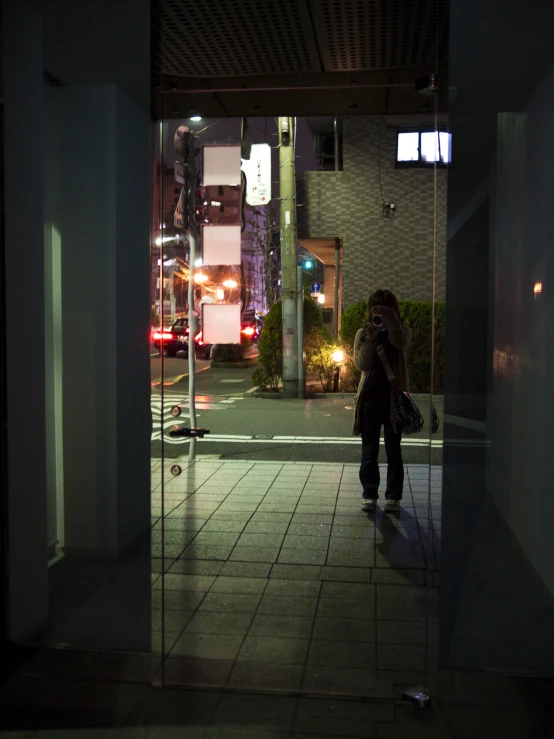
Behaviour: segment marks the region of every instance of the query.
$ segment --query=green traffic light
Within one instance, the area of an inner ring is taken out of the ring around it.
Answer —
[[[312,262],[308,260],[308,261],[305,262],[305,268],[307,269],[311,269],[312,265]]]

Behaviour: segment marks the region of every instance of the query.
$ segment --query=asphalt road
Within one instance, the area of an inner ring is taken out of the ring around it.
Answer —
[[[199,370],[196,377],[197,425],[210,430],[210,435],[197,442],[197,453],[215,455],[222,458],[303,461],[335,461],[358,462],[360,454],[360,441],[351,435],[353,398],[340,396],[303,400],[252,397],[247,391],[252,388],[252,369],[205,369],[199,361]],[[177,384],[153,387],[153,412],[154,430],[151,456],[175,459],[188,453],[188,441],[169,438],[168,431],[176,422],[188,427],[188,377],[183,377]],[[420,434],[410,437],[403,442],[405,463],[427,463],[440,464],[442,457],[442,435],[433,436],[432,447],[429,443],[428,429]],[[428,416],[428,400],[423,398],[418,403],[424,416]],[[176,405],[181,405],[181,416],[176,420],[169,411]],[[178,359],[166,360],[169,367],[179,368]],[[442,399],[436,399],[437,411],[442,415]],[[162,418],[162,406],[164,434],[163,451],[161,438]]]
[[[174,385],[188,377],[188,358],[180,352],[174,359],[163,355],[163,364],[159,353],[152,353],[151,360],[151,379],[153,387],[160,385],[162,381],[162,377],[166,386]],[[197,374],[211,367],[211,361],[197,356],[196,362]]]

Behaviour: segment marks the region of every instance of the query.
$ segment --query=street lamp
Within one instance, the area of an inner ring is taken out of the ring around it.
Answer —
[[[318,296],[317,301],[318,299],[318,303],[323,304],[325,303],[325,295],[322,293],[321,292]]]

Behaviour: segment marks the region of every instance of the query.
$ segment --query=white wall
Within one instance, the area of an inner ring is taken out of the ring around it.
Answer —
[[[47,500],[47,540],[50,557],[54,555],[56,548],[64,545],[63,428],[63,389],[62,320],[63,316],[62,287],[61,237],[59,225],[55,223],[54,212],[60,205],[56,201],[60,186],[60,160],[52,156],[52,108],[50,98],[51,85],[44,83],[45,123],[42,142],[42,160],[45,170],[44,207],[44,295],[45,339],[46,426]]]
[[[63,371],[63,404],[56,408],[63,421],[63,481],[64,547],[67,552],[116,555],[148,526],[149,450],[149,352],[147,327],[149,318],[149,123],[147,114],[114,85],[48,89],[51,152],[48,171],[49,222],[57,239],[62,278],[52,269],[53,278],[58,280],[61,296],[52,288],[52,295],[63,304],[60,348]]]
[[[554,409],[554,333],[551,328],[554,311],[554,206],[553,172],[554,165],[554,67],[536,91],[523,112],[500,114],[498,118],[498,139],[493,234],[494,241],[495,305],[492,395],[488,410],[489,431],[492,442],[488,480],[489,490],[503,516],[550,592],[554,595],[554,496],[552,492],[552,413]],[[534,295],[534,284],[541,282],[543,287],[542,294]]]

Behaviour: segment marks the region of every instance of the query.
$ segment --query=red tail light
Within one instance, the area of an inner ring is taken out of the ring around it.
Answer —
[[[157,340],[169,340],[173,339],[173,334],[169,332],[162,332],[164,333],[158,331],[158,332],[154,333],[154,339]]]
[[[255,333],[255,329],[253,327],[249,326],[242,329],[241,333],[245,335],[246,336],[251,336]]]

